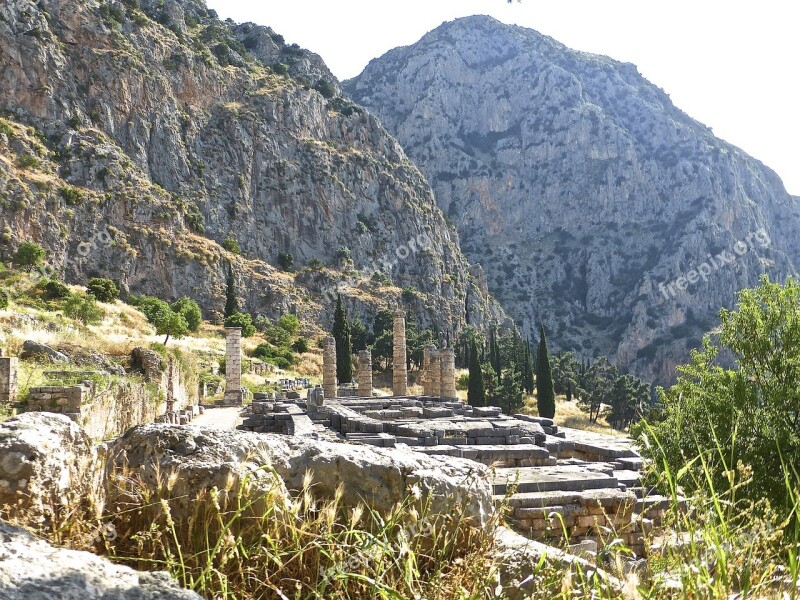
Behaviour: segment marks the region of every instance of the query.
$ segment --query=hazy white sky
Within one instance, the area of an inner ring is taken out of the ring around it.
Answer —
[[[525,0],[509,4],[504,0],[338,0],[207,0],[221,17],[268,25],[287,39],[320,54],[337,77],[344,79],[357,75],[370,60],[397,46],[411,44],[444,21],[473,14],[489,14],[502,21],[529,27],[551,36],[570,47],[634,63],[643,75],[667,92],[678,107],[712,128],[717,135],[740,147],[778,172],[790,193],[800,196],[800,4],[793,0],[671,0],[663,3],[650,0]]]

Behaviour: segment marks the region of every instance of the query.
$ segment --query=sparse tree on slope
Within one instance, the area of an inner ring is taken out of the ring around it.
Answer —
[[[537,403],[539,415],[546,418],[553,418],[555,414],[555,394],[553,384],[549,353],[547,347],[546,337],[543,324],[540,324],[540,340],[537,355],[538,364],[537,371],[538,375],[537,380]]]
[[[338,294],[332,334],[336,341],[337,369],[337,377],[340,383],[348,383],[352,381],[352,348],[350,328],[347,316],[342,305],[341,296]]]

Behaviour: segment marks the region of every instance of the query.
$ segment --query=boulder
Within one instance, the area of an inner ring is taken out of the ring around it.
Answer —
[[[23,344],[20,359],[40,359],[55,363],[69,363],[70,361],[66,355],[44,344],[39,343],[32,340],[26,340]]]
[[[128,567],[114,564],[107,560],[87,552],[58,548],[38,539],[23,529],[0,522],[0,599],[7,600],[202,600],[195,592],[182,589],[167,573],[156,572],[152,573],[138,572]]]
[[[319,499],[332,499],[340,486],[342,490],[341,502],[345,507],[365,503],[384,514],[413,493],[421,498],[431,496],[431,514],[453,515],[456,508],[475,526],[485,526],[494,510],[488,469],[470,460],[426,456],[407,449],[383,448],[293,438],[279,435],[154,424],[136,427],[109,445],[109,469],[125,469],[147,484],[156,487],[158,478],[173,480],[173,493],[187,497],[185,511],[191,511],[190,500],[201,491],[216,486],[221,489],[235,489],[235,481],[248,474],[254,491],[273,485],[272,473],[278,474],[284,489],[294,492],[302,491],[306,473],[313,473],[313,492]]]
[[[71,420],[62,414],[33,412],[19,415],[0,424],[0,507],[7,507],[4,511],[22,522],[34,524],[48,523],[59,514],[69,514],[77,509],[101,505],[102,501],[96,492],[100,488],[95,449],[87,435]]]

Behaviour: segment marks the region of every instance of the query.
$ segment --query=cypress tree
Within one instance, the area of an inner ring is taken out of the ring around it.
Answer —
[[[239,312],[238,301],[236,293],[235,282],[232,266],[229,262],[228,269],[226,292],[226,302],[224,315],[226,319],[235,313]]]
[[[470,345],[469,360],[469,375],[468,396],[467,400],[469,405],[479,407],[486,406],[486,397],[482,371],[479,360],[476,342],[473,337]]]
[[[337,302],[334,319],[332,334],[336,341],[337,377],[340,383],[350,383],[352,380],[352,352],[351,333],[347,315],[344,311],[340,295],[337,295]]]
[[[532,356],[529,339],[525,344],[524,354],[523,375],[523,387],[528,394],[532,394],[534,389],[534,369]]]
[[[490,335],[489,360],[497,376],[499,384],[501,371],[501,363],[499,346],[497,338],[497,333],[495,328],[492,328]]]
[[[555,414],[555,396],[552,378],[552,374],[544,327],[540,323],[540,338],[539,347],[537,355],[538,366],[537,371],[538,375],[537,380],[537,403],[539,416],[552,419]]]

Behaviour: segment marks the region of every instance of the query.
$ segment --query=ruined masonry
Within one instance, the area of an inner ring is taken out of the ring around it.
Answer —
[[[243,392],[241,384],[241,328],[231,327],[225,327],[226,341],[226,384],[223,401],[224,406],[241,406],[243,403]]]
[[[17,373],[18,371],[18,361],[17,357],[0,357],[0,405],[10,405],[16,402],[18,387]]]
[[[394,395],[387,397],[372,397],[372,363],[369,351],[358,353],[357,396],[344,389],[337,395],[335,340],[326,337],[324,348],[324,403],[320,389],[309,390],[307,401],[278,398],[274,395],[258,394],[240,429],[259,432],[269,432],[385,447],[403,447],[428,455],[460,457],[493,467],[495,500],[499,505],[508,503],[508,518],[515,528],[532,539],[549,542],[561,540],[565,529],[572,544],[594,547],[619,537],[640,556],[645,552],[644,535],[663,518],[671,499],[652,494],[641,482],[642,460],[629,440],[560,427],[551,420],[523,414],[504,415],[499,407],[472,407],[457,399],[455,381],[455,354],[452,348],[438,349],[431,344],[424,349],[421,377],[423,396],[408,395],[404,317],[396,312],[394,323],[393,373]]]
[[[396,396],[401,396],[407,394],[407,365],[406,342],[405,315],[401,310],[394,313],[393,328],[393,391]]]

